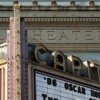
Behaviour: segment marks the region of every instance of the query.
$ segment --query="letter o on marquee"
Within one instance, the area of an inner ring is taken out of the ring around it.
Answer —
[[[46,60],[47,48],[46,47],[42,45],[37,45],[39,46],[36,46],[34,53],[35,51],[35,57],[37,61],[41,64],[46,65]]]

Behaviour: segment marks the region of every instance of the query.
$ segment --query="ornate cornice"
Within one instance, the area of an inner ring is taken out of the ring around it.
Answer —
[[[25,18],[25,21],[28,22],[90,22],[88,21],[92,22],[96,22],[100,21],[100,18]]]
[[[94,1],[93,0],[89,1],[90,2],[86,5],[77,5],[77,1],[76,3],[74,0],[69,2],[68,6],[67,4],[65,5],[58,5],[57,2],[58,1],[52,0],[50,5],[40,5],[37,1],[33,1],[31,5],[26,5],[28,6],[20,4],[21,3],[17,1],[13,2],[13,4],[17,2],[18,3],[19,3],[21,7],[20,8],[21,11],[28,11],[26,10],[33,11],[54,11],[52,10],[57,11],[62,11],[60,10],[67,11],[100,11],[100,5],[96,5]],[[13,10],[13,5],[0,5],[0,11],[8,11],[6,10],[11,11]]]
[[[25,18],[25,22],[100,22],[100,18]],[[0,22],[9,22],[9,18],[0,18]]]
[[[9,22],[9,18],[0,18],[0,22]]]
[[[73,7],[69,6],[66,6],[58,5],[54,7],[52,6],[41,6],[43,5],[35,6],[30,6],[32,5],[28,6],[21,5],[21,6],[20,10],[23,11],[63,11],[61,10],[66,11],[100,11],[100,6],[88,7],[90,6],[84,6],[78,5]],[[0,11],[13,11],[13,6],[1,6],[0,9]]]

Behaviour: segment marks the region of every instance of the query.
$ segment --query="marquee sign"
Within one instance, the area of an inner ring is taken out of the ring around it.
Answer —
[[[33,100],[100,100],[100,88],[98,87],[93,86],[91,85],[86,84],[73,80],[67,78],[63,78],[59,76],[53,75],[49,73],[45,73],[40,71],[35,71],[35,89],[34,94],[35,92],[35,99]]]

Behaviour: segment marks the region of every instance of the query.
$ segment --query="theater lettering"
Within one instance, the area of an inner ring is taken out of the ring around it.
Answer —
[[[86,42],[95,43],[99,43],[100,41],[100,31],[98,30],[91,30],[93,31],[89,30],[28,30],[28,38],[29,42],[34,42],[34,41],[38,43],[39,42],[46,43],[44,42],[51,43],[55,43],[53,42],[58,43],[67,43],[65,42],[70,43],[88,43]]]

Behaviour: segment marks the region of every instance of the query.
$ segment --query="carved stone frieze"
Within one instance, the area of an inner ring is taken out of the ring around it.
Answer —
[[[100,21],[100,18],[25,18],[25,21],[28,22],[67,22],[65,21],[70,22],[82,22],[80,21],[85,22],[90,22],[91,21],[96,22]]]
[[[52,0],[51,2],[51,6],[54,7],[58,6],[57,5],[57,4],[56,0]]]
[[[89,2],[89,6],[91,7],[95,7],[96,6],[94,1],[92,0]]]
[[[71,1],[70,3],[70,7],[75,7],[76,5],[75,1]]]
[[[33,1],[33,7],[39,6],[37,1]]]
[[[25,18],[25,21],[28,22],[99,22],[100,20],[100,18]],[[0,22],[9,22],[9,18],[0,18]]]

